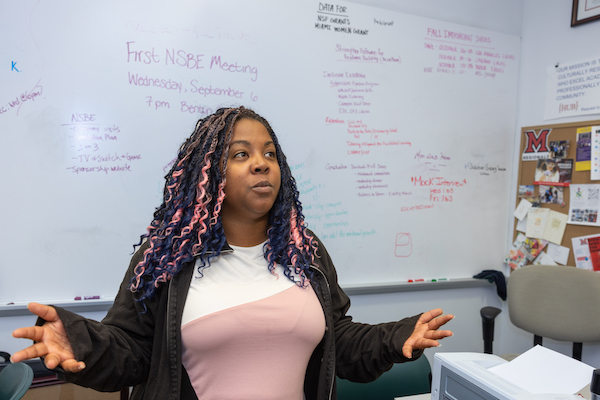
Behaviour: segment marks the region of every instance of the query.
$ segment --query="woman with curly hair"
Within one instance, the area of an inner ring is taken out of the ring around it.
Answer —
[[[31,303],[28,309],[39,317],[35,327],[15,329],[12,336],[31,339],[36,343],[12,356],[14,362],[42,356],[47,367],[56,371],[64,380],[105,392],[133,386],[132,399],[310,399],[335,399],[335,375],[358,382],[372,381],[396,363],[418,358],[426,348],[440,345],[437,341],[453,333],[438,329],[454,317],[437,309],[395,322],[372,325],[356,323],[346,314],[351,302],[338,285],[335,268],[323,244],[306,227],[295,181],[273,130],[265,119],[245,107],[220,109],[197,123],[193,133],[182,145],[174,165],[166,177],[163,199],[131,262],[113,306],[101,322],[89,320],[61,308]]]

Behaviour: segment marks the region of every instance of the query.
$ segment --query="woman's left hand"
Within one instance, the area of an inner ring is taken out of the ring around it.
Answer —
[[[424,313],[420,316],[410,337],[405,342],[402,348],[403,355],[408,358],[412,358],[412,352],[416,349],[424,349],[432,347],[440,347],[438,340],[451,336],[454,334],[449,330],[437,330],[455,317],[451,314],[442,316],[443,312],[441,308],[437,308]]]

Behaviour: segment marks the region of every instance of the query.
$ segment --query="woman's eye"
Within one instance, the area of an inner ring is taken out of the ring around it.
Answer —
[[[236,153],[235,153],[233,157],[236,158],[240,158],[246,156],[246,152],[238,152]]]
[[[266,156],[274,158],[276,157],[275,154],[275,152],[273,151],[267,151],[269,152],[265,153]]]

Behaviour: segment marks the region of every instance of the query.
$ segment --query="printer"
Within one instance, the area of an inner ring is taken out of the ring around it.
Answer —
[[[432,383],[431,396],[432,400],[530,400],[582,400],[581,396],[568,394],[533,394],[488,370],[488,369],[508,361],[491,354],[457,352],[459,353],[435,353],[432,374]]]

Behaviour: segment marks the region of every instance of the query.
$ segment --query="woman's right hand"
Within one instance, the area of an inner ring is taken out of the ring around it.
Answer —
[[[19,362],[28,359],[39,357],[43,357],[46,368],[53,369],[59,366],[66,371],[74,373],[80,371],[85,368],[85,363],[76,360],[64,326],[55,309],[52,307],[36,303],[30,303],[28,306],[29,311],[46,321],[42,326],[26,327],[17,329],[12,333],[13,337],[29,339],[34,340],[34,344],[13,354],[11,358],[11,362]]]

